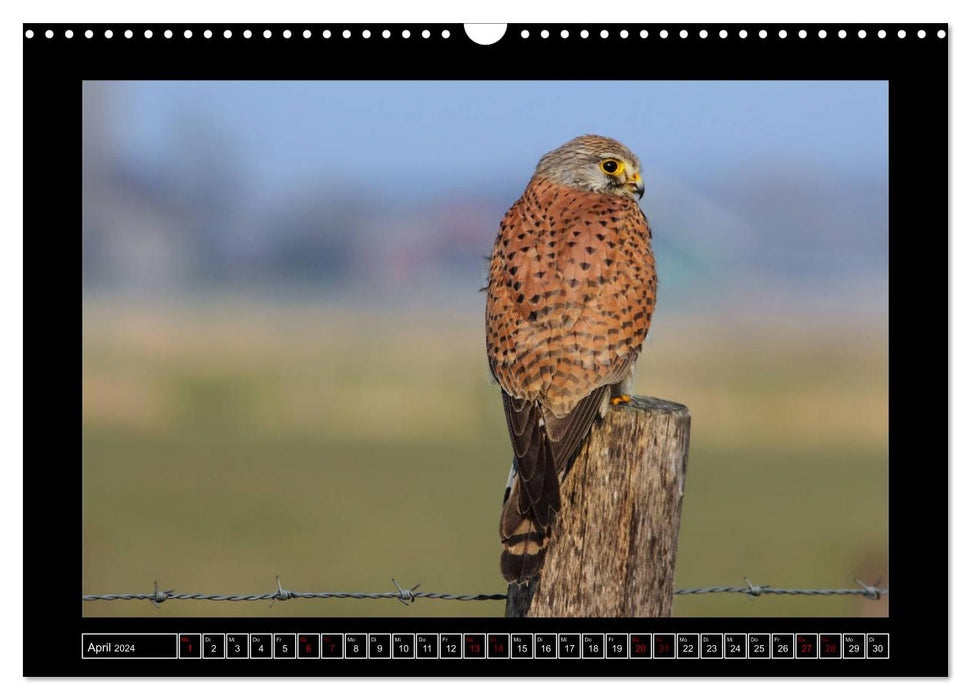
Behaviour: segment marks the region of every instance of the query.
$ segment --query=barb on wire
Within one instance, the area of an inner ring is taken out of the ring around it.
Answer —
[[[879,600],[881,596],[881,593],[888,593],[888,591],[886,590],[875,588],[880,585],[881,580],[879,578],[872,586],[864,583],[859,579],[855,579],[856,583],[866,591],[862,594],[868,598],[875,600]]]
[[[409,589],[403,589],[393,577],[392,581],[398,590],[399,594],[399,602],[406,606],[415,601],[415,592],[421,584],[420,583],[413,586]]]
[[[269,606],[272,607],[276,600],[288,600],[292,597],[292,593],[288,590],[283,588],[281,582],[279,575],[276,575],[277,591]]]
[[[158,582],[156,579],[154,582],[154,592],[151,601],[153,605],[156,609],[160,609],[160,604],[165,601],[169,593],[173,593],[170,591],[160,592],[158,586]]]
[[[152,593],[121,594],[91,594],[81,596],[83,601],[148,600],[157,608],[166,600],[205,600],[221,602],[258,601],[269,600],[271,605],[278,600],[283,601],[299,598],[306,599],[395,599],[404,605],[410,605],[420,598],[463,601],[489,601],[504,600],[508,597],[505,593],[485,594],[459,594],[418,591],[421,583],[408,588],[401,587],[395,578],[391,580],[397,590],[389,592],[296,592],[283,587],[277,574],[275,591],[263,594],[222,594],[178,593],[172,589],[160,590],[156,579]],[[744,586],[718,586],[675,589],[674,593],[678,595],[691,595],[729,593],[745,594],[751,599],[767,595],[835,596],[856,595],[875,600],[889,594],[889,588],[879,588],[880,580],[871,586],[856,578],[857,588],[830,589],[779,588],[767,585],[755,585],[746,577]]]

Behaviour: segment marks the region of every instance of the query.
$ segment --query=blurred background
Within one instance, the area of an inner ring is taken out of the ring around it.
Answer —
[[[153,583],[184,592],[263,593],[282,585],[299,591],[388,591],[392,578],[433,592],[502,593],[497,520],[511,455],[497,386],[490,381],[484,347],[485,263],[502,215],[519,196],[541,154],[584,132],[614,136],[640,155],[647,190],[641,204],[652,223],[660,284],[657,312],[640,364],[636,391],[687,404],[694,419],[677,565],[677,586],[768,584],[783,587],[854,587],[854,578],[889,583],[887,488],[888,105],[884,82],[85,82],[83,89],[83,592],[146,592]],[[156,612],[146,601],[84,603],[84,615],[502,616],[502,602],[289,601],[284,604],[169,601]],[[885,616],[885,599],[712,596],[677,597],[675,616]]]

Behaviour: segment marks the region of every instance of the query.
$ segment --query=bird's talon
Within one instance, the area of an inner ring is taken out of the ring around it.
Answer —
[[[611,398],[611,404],[616,406],[616,405],[629,403],[632,401],[632,397],[628,395],[624,394],[619,396]]]

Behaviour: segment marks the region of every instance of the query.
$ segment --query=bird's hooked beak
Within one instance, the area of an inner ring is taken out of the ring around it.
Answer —
[[[630,190],[636,194],[638,199],[640,200],[645,192],[644,184],[639,173],[633,173],[628,180],[627,185]]]

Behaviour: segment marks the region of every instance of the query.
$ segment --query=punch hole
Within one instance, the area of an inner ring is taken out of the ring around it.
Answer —
[[[937,32],[937,34],[938,38],[942,39],[946,38],[947,34],[948,33],[944,30],[942,29]]]
[[[184,38],[189,39],[191,39],[193,35],[192,31],[188,29],[187,28],[184,32]]]
[[[25,33],[25,37],[28,39],[32,39],[34,35],[34,34],[33,30],[28,29]]]
[[[104,38],[109,39],[113,38],[113,31],[109,29],[104,32]]]
[[[474,42],[480,45],[491,45],[497,43],[505,35],[507,24],[494,24],[472,23],[464,25],[464,29],[467,36]],[[443,30],[443,39],[448,37]]]
[[[71,30],[69,29],[64,32],[64,34],[65,38],[69,39],[73,38],[74,34],[75,33]]]

